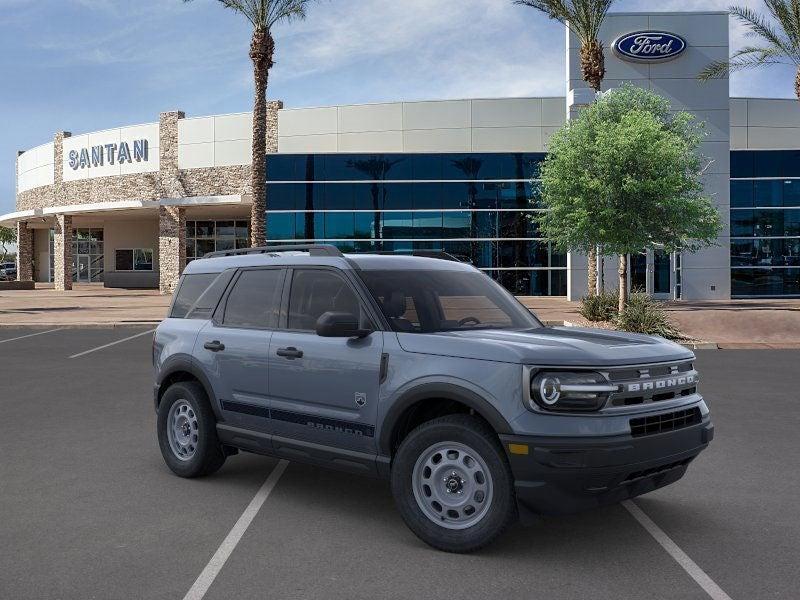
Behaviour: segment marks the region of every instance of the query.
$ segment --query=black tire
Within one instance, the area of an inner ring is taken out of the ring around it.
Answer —
[[[209,475],[215,472],[224,464],[226,456],[216,433],[216,420],[203,387],[197,382],[188,381],[173,384],[164,392],[159,406],[157,418],[157,432],[160,449],[166,464],[176,475],[187,478],[193,478]],[[197,437],[196,446],[191,457],[183,460],[171,449],[167,423],[171,407],[181,401],[186,401],[193,411],[197,426]]]
[[[391,488],[399,511],[406,525],[423,541],[433,547],[446,552],[465,553],[476,551],[489,544],[506,530],[518,517],[514,486],[514,480],[506,457],[495,433],[485,422],[475,416],[458,414],[438,418],[422,424],[411,432],[403,441],[395,454],[391,471]],[[451,529],[436,523],[424,513],[415,497],[412,479],[415,465],[422,455],[432,446],[444,442],[453,442],[465,445],[477,452],[489,470],[493,486],[491,502],[480,521],[464,529]]]

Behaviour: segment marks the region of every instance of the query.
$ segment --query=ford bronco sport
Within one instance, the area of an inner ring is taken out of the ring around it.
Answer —
[[[488,544],[521,515],[566,513],[621,501],[677,481],[714,436],[708,408],[699,393],[693,353],[662,338],[593,329],[546,327],[508,292],[476,268],[458,261],[419,256],[342,253],[331,245],[261,248],[213,253],[186,266],[168,316],[154,334],[155,402],[159,447],[169,468],[183,478],[214,473],[228,457],[242,450],[389,479],[400,514],[411,530],[428,544],[445,551],[468,552]]]

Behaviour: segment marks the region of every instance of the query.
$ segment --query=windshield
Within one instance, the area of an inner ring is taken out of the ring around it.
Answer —
[[[487,276],[477,271],[423,270],[366,270],[358,271],[395,332],[428,333],[485,329],[528,329],[542,327],[541,323],[507,291]]]

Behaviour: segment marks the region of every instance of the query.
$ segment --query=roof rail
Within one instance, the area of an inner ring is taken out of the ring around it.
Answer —
[[[201,258],[215,258],[231,256],[254,254],[277,254],[282,252],[301,251],[308,251],[310,256],[319,256],[340,257],[344,256],[340,250],[335,246],[327,244],[317,244],[305,245],[290,245],[274,246],[254,247],[232,250],[217,251],[207,253]]]
[[[397,250],[393,251],[380,251],[376,254],[383,255],[407,255],[421,257],[433,258],[457,262],[468,262],[456,256],[444,251],[432,250]]]

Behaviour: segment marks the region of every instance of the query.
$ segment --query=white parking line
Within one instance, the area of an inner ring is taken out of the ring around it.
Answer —
[[[0,344],[14,341],[32,337],[54,332],[60,331],[64,328],[60,328],[56,329],[50,330],[34,333],[4,340],[0,340]]]
[[[663,548],[713,600],[732,600],[729,596],[662,530],[631,500],[626,500],[622,504],[628,511],[651,535]]]
[[[288,465],[288,461],[280,460],[255,495],[195,582],[185,596],[183,600],[199,600],[203,598],[251,523],[280,478]]]
[[[153,333],[156,329],[152,329],[147,331],[128,337],[91,349],[86,351],[69,356],[69,359],[73,359],[110,347],[124,342],[133,339],[149,334]]]

